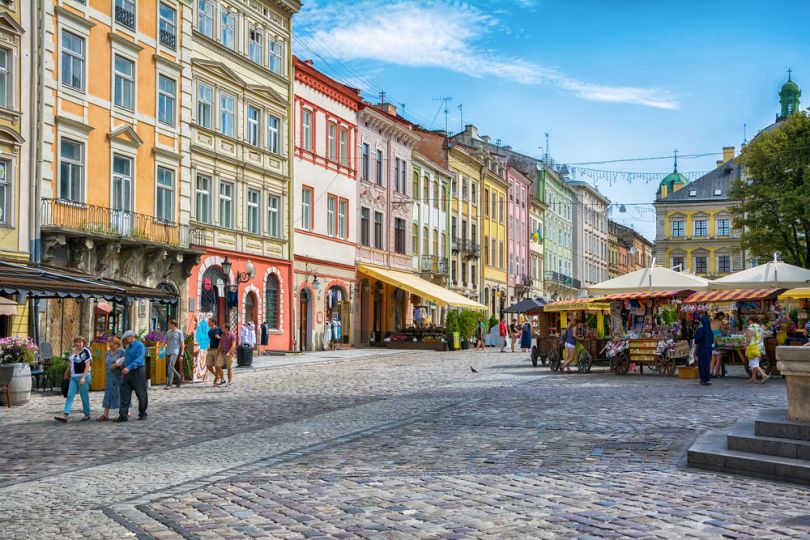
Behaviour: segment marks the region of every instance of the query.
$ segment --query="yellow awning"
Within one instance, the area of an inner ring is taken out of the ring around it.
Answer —
[[[610,302],[599,301],[601,299],[578,299],[580,300],[553,302],[543,306],[543,311],[547,312],[580,311],[605,311],[610,310]]]
[[[483,310],[487,308],[481,304],[419,277],[415,274],[373,266],[359,264],[357,268],[358,272],[400,288],[437,304],[476,310]]]
[[[780,300],[789,299],[810,299],[810,287],[804,287],[802,288],[798,288],[787,291],[780,295],[779,298]]]

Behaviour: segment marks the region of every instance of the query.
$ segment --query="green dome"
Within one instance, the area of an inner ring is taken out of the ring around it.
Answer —
[[[780,95],[787,93],[800,93],[800,90],[797,84],[791,80],[787,80],[783,85],[780,91]]]
[[[777,121],[782,120],[793,114],[799,113],[800,109],[801,90],[795,82],[791,80],[791,74],[792,70],[788,69],[788,80],[783,84],[779,93],[780,98],[781,112],[777,117]]]
[[[662,191],[662,187],[666,187],[666,194],[669,195],[677,190],[676,185],[681,187],[687,185],[689,182],[685,176],[678,172],[677,168],[671,173],[663,178],[659,185],[659,195]]]

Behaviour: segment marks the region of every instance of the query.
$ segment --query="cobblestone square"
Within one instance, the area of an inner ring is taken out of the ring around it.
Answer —
[[[757,409],[785,406],[784,382],[778,379],[752,387],[739,377],[728,377],[705,389],[694,381],[643,375],[616,376],[599,370],[589,375],[560,375],[532,366],[525,354],[418,352],[239,371],[233,388],[213,389],[206,383],[169,391],[150,388],[149,420],[119,425],[99,422],[58,424],[51,418],[64,405],[60,395],[36,395],[26,407],[0,410],[0,428],[4,449],[0,463],[0,524],[5,538],[261,538],[556,538],[808,537],[810,533],[810,492],[802,487],[686,469],[686,449],[703,430],[729,425],[742,416],[755,416]],[[90,395],[97,414],[101,394]]]

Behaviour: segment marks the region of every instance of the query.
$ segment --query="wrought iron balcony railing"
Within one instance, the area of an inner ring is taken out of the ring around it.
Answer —
[[[161,44],[166,46],[172,49],[176,48],[176,33],[161,28],[159,31],[159,39]]]
[[[116,22],[121,24],[131,29],[135,29],[135,13],[121,6],[115,6],[115,18]]]
[[[424,273],[443,274],[447,274],[448,270],[448,261],[446,257],[435,256],[431,255],[422,255],[420,258],[420,272]]]
[[[461,251],[469,256],[478,257],[480,253],[480,247],[478,243],[466,238],[462,238],[461,243]]]
[[[74,231],[85,235],[122,238],[173,245],[181,247],[205,246],[205,231],[191,227],[158,219],[153,216],[118,210],[57,199],[43,199],[41,205],[41,221],[43,229],[50,229],[62,231]]]
[[[582,288],[581,287],[581,283],[579,279],[574,279],[571,277],[557,272],[551,271],[546,271],[544,275],[545,281],[548,281],[562,285],[578,289]]]

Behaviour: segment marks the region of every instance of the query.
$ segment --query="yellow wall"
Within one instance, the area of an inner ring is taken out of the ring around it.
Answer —
[[[703,207],[691,209],[680,208],[671,210],[665,210],[664,221],[664,238],[666,242],[666,247],[665,251],[666,261],[658,261],[663,265],[669,265],[674,254],[683,254],[685,267],[694,272],[694,255],[696,251],[707,253],[707,275],[713,275],[718,274],[717,256],[720,252],[732,256],[732,270],[736,253],[741,247],[740,241],[731,236],[731,222],[728,236],[718,236],[717,224],[718,216],[726,217],[731,221],[730,211],[726,205],[716,207]],[[707,236],[699,237],[694,237],[694,220],[697,215],[705,215],[707,219]],[[677,238],[672,236],[672,229],[673,215],[684,221],[684,236]]]
[[[490,253],[492,265],[487,265],[484,259],[484,278],[489,280],[506,283],[507,279],[508,260],[507,227],[506,222],[508,218],[508,189],[503,180],[491,173],[486,173],[484,179],[484,191],[489,190],[490,201],[494,192],[497,201],[504,200],[504,221],[500,223],[500,203],[496,202],[496,207],[490,210],[490,216],[482,215],[482,237],[489,237],[491,251],[492,239],[496,239],[496,253]],[[504,245],[504,256],[503,267],[500,266],[499,246],[502,241]]]

